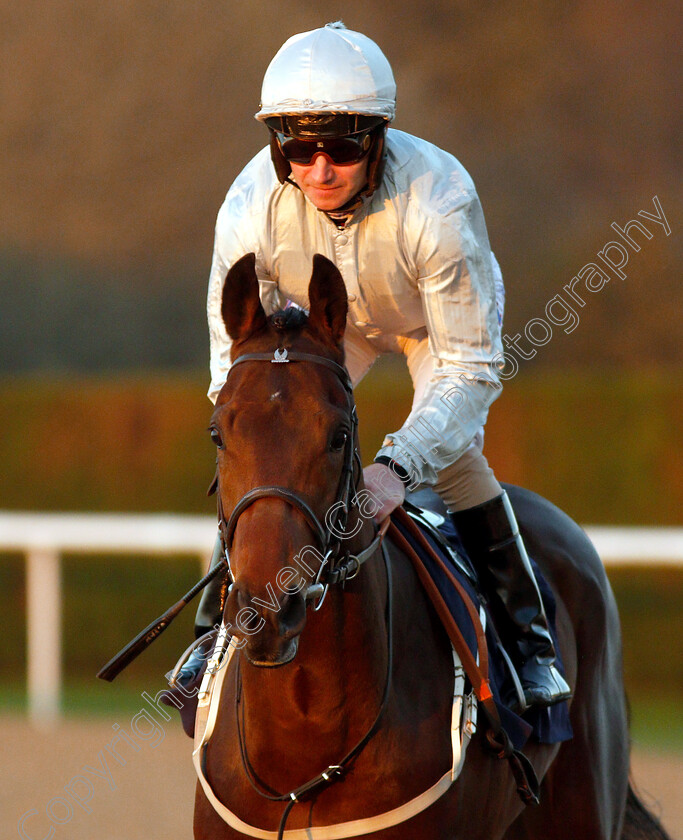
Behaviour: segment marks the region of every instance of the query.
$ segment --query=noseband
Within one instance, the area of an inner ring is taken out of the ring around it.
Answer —
[[[335,503],[328,509],[324,525],[308,504],[298,495],[287,488],[275,485],[257,486],[243,495],[226,521],[218,487],[218,518],[224,551],[231,579],[235,580],[230,566],[229,553],[239,518],[244,511],[258,500],[265,498],[275,498],[285,502],[300,512],[316,537],[323,559],[314,582],[305,590],[306,601],[317,600],[314,609],[320,608],[330,584],[342,583],[355,577],[361,566],[379,547],[384,531],[379,532],[367,548],[355,555],[342,551],[342,534],[345,534],[349,513],[352,508],[362,467],[359,454],[355,443],[358,421],[351,380],[345,368],[332,360],[317,355],[277,348],[273,353],[246,353],[233,361],[228,374],[239,364],[256,361],[283,364],[295,362],[308,362],[324,366],[334,372],[347,394],[350,432],[345,443],[343,464]]]

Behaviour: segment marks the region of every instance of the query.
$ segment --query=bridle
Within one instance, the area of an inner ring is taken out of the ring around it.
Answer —
[[[306,602],[316,601],[313,610],[319,610],[330,585],[353,579],[358,573],[363,563],[381,547],[387,582],[385,617],[387,640],[387,664],[382,697],[376,717],[366,733],[340,761],[293,791],[283,794],[263,791],[252,776],[239,715],[241,691],[239,664],[236,673],[238,688],[236,695],[237,730],[242,765],[249,782],[259,795],[272,801],[286,803],[277,834],[282,839],[290,811],[295,804],[314,795],[343,776],[379,729],[389,698],[393,668],[393,621],[391,566],[383,538],[389,524],[388,517],[367,547],[355,555],[341,549],[351,508],[357,504],[354,500],[363,466],[355,443],[358,421],[351,380],[345,368],[328,358],[302,352],[277,349],[272,353],[245,353],[233,361],[229,373],[238,365],[247,362],[267,362],[279,364],[294,362],[309,362],[323,366],[335,372],[347,395],[349,431],[344,446],[344,457],[335,503],[329,508],[324,525],[308,504],[298,495],[287,488],[275,485],[258,486],[245,493],[237,503],[226,522],[221,502],[219,482],[216,487],[219,525],[230,578],[235,583],[230,565],[229,552],[239,518],[244,511],[260,499],[276,498],[290,505],[300,512],[315,535],[323,556],[322,562],[314,581],[305,592]],[[206,754],[202,748],[201,760],[204,777]]]
[[[314,603],[313,610],[320,609],[330,584],[343,583],[355,577],[364,563],[378,551],[389,522],[387,518],[368,546],[356,554],[343,550],[342,542],[354,535],[361,526],[361,515],[354,525],[354,534],[345,532],[350,512],[355,506],[361,513],[357,498],[357,492],[362,470],[360,457],[356,447],[357,417],[350,378],[344,367],[325,357],[279,348],[273,352],[244,354],[234,361],[231,368],[248,361],[265,361],[273,363],[309,362],[324,366],[335,373],[347,394],[348,423],[350,430],[345,439],[343,464],[335,503],[328,510],[323,524],[307,502],[289,489],[278,486],[260,486],[249,491],[239,500],[226,522],[220,491],[220,484],[217,473],[209,489],[209,495],[217,492],[219,525],[222,547],[222,557],[190,591],[159,618],[143,630],[100,670],[97,676],[110,681],[157,638],[170,624],[184,607],[213,580],[225,574],[233,584],[235,580],[230,565],[229,552],[239,517],[248,507],[263,498],[276,498],[295,508],[304,518],[313,533],[322,553],[306,545],[295,559],[312,576],[315,572],[299,559],[307,549],[319,555],[320,565],[312,583],[308,584],[304,594],[307,603]],[[179,669],[194,647],[203,642],[201,637],[186,652],[175,668]]]
[[[226,520],[221,500],[220,483],[217,484],[218,522],[230,579],[234,583],[229,554],[239,518],[245,510],[260,499],[275,498],[285,502],[300,512],[316,537],[322,560],[314,581],[305,590],[304,595],[306,602],[314,602],[313,610],[320,609],[330,585],[354,579],[364,562],[376,552],[380,545],[386,529],[380,529],[367,547],[355,555],[343,550],[343,542],[351,509],[356,506],[355,499],[362,470],[362,466],[356,443],[358,421],[351,380],[346,369],[331,359],[313,354],[278,348],[271,352],[244,353],[232,362],[228,375],[239,365],[248,362],[266,362],[277,364],[308,362],[323,366],[334,372],[347,395],[347,414],[349,429],[344,446],[344,457],[335,503],[327,510],[324,524],[305,500],[287,488],[275,485],[258,486],[250,490],[241,497]]]

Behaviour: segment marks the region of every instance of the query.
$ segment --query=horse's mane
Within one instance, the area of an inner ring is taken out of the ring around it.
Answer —
[[[290,307],[290,308],[278,310],[270,316],[268,320],[270,325],[276,329],[282,331],[288,331],[300,328],[308,321],[308,313],[304,310],[297,307]]]

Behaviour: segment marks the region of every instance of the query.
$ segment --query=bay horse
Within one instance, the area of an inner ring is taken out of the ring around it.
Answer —
[[[232,365],[211,420],[211,437],[216,445],[219,516],[234,581],[226,598],[224,617],[238,648],[225,670],[212,736],[203,752],[202,773],[217,801],[253,830],[243,831],[226,824],[201,783],[197,785],[193,831],[196,840],[365,836],[385,840],[629,840],[667,837],[657,820],[646,811],[629,784],[629,739],[618,613],[602,564],[584,532],[567,516],[541,497],[517,487],[508,489],[527,547],[554,590],[557,602],[557,627],[566,673],[574,692],[570,710],[574,738],[557,745],[529,740],[524,749],[540,781],[540,805],[526,808],[520,800],[507,763],[493,758],[480,728],[473,735],[459,776],[431,806],[391,827],[352,834],[312,828],[352,823],[392,811],[428,790],[451,764],[452,647],[407,559],[386,537],[382,550],[372,518],[361,514],[362,480],[352,393],[342,362],[348,296],[340,273],[328,259],[316,254],[309,289],[310,313],[292,308],[267,317],[260,303],[253,253],[231,267],[223,290],[222,315],[232,346]],[[310,561],[316,550],[345,583],[322,586],[321,568]],[[340,541],[346,554],[367,560],[352,569],[340,562]]]

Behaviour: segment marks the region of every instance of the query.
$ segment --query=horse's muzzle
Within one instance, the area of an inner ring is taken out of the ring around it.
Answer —
[[[270,587],[264,597],[250,592],[249,588],[238,580],[232,586],[226,603],[225,620],[232,634],[245,642],[241,650],[251,664],[261,667],[275,667],[292,661],[297,654],[299,637],[306,623],[306,606],[304,596],[300,593],[277,593]]]

